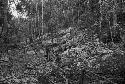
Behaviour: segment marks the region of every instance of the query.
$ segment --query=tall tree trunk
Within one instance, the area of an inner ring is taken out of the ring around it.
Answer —
[[[2,15],[3,19],[2,17],[3,20],[3,22],[2,33],[1,31],[2,35],[3,36],[7,36],[8,30],[8,23],[7,18],[8,6],[8,0],[3,0],[1,1],[3,5],[3,10],[0,11],[2,11],[4,15]]]
[[[102,28],[102,24],[101,26],[102,20],[102,2],[103,4],[102,0],[98,1],[100,2],[100,15],[101,13],[100,20],[100,25],[99,23],[100,27],[99,25],[100,30],[99,28],[100,32],[99,30],[100,34],[99,32],[99,38],[101,38],[102,34],[101,36]]]

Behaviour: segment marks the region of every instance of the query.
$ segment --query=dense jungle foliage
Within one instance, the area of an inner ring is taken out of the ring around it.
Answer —
[[[124,84],[125,78],[125,25],[124,27],[125,22],[124,17],[125,17],[124,8],[124,0],[0,0],[0,84]],[[15,9],[18,16],[14,16],[12,9],[15,3]]]

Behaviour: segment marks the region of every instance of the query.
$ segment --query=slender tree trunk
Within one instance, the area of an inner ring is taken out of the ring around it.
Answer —
[[[7,16],[8,6],[7,8],[8,4],[8,0],[3,0],[4,8],[3,7],[4,16],[3,14],[4,22],[2,32],[3,37],[4,36],[7,36],[8,30],[8,25]]]
[[[101,38],[102,34],[101,35],[102,31],[102,24],[101,26],[102,20],[102,2],[103,4],[102,0],[99,1],[100,5],[100,12],[101,16],[100,17],[100,21],[99,26],[100,24],[99,28],[100,32],[99,30],[100,34],[99,32],[99,38]]]
[[[42,32],[41,30],[40,35],[43,34],[43,26],[44,28],[43,21],[43,11],[44,13],[43,8],[44,4],[44,0],[40,0],[42,1],[42,23],[41,21],[42,25]]]

